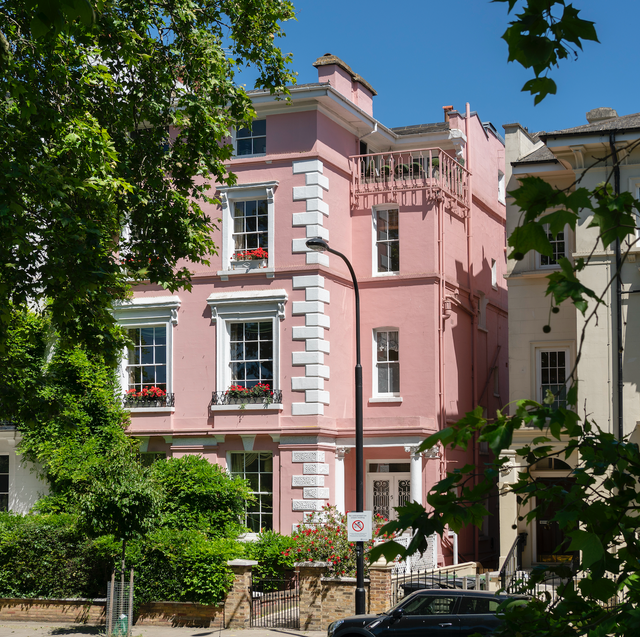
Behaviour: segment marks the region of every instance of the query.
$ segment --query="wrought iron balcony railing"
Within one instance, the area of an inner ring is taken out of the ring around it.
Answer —
[[[125,395],[123,398],[123,406],[126,408],[141,408],[164,407],[175,407],[175,395],[172,393],[167,393],[165,397],[159,398],[141,398]]]
[[[398,152],[376,153],[351,157],[352,165],[352,192],[355,197],[390,192],[440,189],[465,206],[469,207],[469,196],[468,183],[469,173],[459,162],[439,148],[424,150],[409,150]]]
[[[282,404],[282,390],[274,390],[271,395],[255,396],[248,395],[238,396],[226,391],[213,391],[210,406],[223,405],[262,405],[266,408],[273,404]]]

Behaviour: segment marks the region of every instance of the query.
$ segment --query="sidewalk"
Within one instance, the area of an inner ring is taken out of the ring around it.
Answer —
[[[298,631],[286,629],[255,629],[239,630],[221,629],[156,626],[132,626],[132,637],[326,637],[326,631]],[[104,627],[64,623],[14,622],[0,622],[0,637],[45,637],[58,635],[63,636],[97,636],[104,635]]]

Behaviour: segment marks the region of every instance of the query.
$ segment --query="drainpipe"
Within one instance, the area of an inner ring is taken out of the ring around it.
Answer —
[[[618,424],[617,431],[619,441],[624,437],[623,414],[623,347],[622,324],[622,305],[621,300],[622,294],[621,271],[622,264],[620,239],[618,237],[615,242],[616,279],[615,284],[616,296],[617,362],[618,369],[617,374],[618,378],[617,389],[618,417]],[[617,150],[615,144],[615,131],[610,133],[609,142],[612,154],[614,175],[614,195],[620,196],[620,171],[618,161]]]
[[[466,105],[465,132],[467,140],[465,148],[466,159],[465,166],[469,173],[468,179],[469,207],[466,220],[467,234],[468,285],[470,305],[473,311],[471,322],[472,363],[471,368],[472,398],[472,408],[475,408],[478,394],[477,387],[477,305],[474,299],[473,285],[474,285],[472,217],[472,205],[473,197],[470,152],[471,138],[470,105],[468,101]],[[474,526],[474,558],[477,562],[479,558],[479,528]],[[479,468],[479,456],[478,443],[476,434],[473,447],[474,465]],[[476,476],[476,485],[480,477]]]

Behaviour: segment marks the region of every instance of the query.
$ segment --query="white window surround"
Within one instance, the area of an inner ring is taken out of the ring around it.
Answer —
[[[547,270],[559,269],[560,267],[559,263],[545,264],[542,263],[542,255],[535,251],[535,265],[536,269]],[[558,254],[558,258],[569,256],[569,226],[565,225],[563,232],[564,240],[564,254]],[[549,225],[545,223],[544,229],[547,234],[549,234]],[[550,239],[551,243],[558,242],[557,235],[555,241]]]
[[[640,199],[640,177],[635,178],[629,178],[629,191],[636,199]],[[636,225],[635,236],[636,240],[640,239],[640,213],[636,213]],[[631,250],[640,250],[640,241],[637,241],[631,248]]]
[[[161,297],[140,297],[114,304],[112,312],[118,324],[126,329],[144,327],[164,326],[166,330],[166,344],[167,348],[166,363],[167,393],[173,393],[172,360],[173,356],[173,332],[172,327],[178,324],[178,310],[181,304],[180,298],[176,296],[163,296]],[[127,366],[127,353],[125,349],[120,368],[121,386],[124,394],[128,387]],[[175,407],[136,407],[127,409],[132,413],[143,412],[173,412]]]
[[[216,273],[224,280],[228,280],[228,276],[242,275],[251,272],[252,274],[263,273],[269,278],[273,278],[274,274],[275,219],[274,192],[278,185],[279,181],[271,181],[231,186],[218,188],[222,210],[222,251],[222,270]],[[233,216],[233,202],[238,201],[248,201],[266,198],[268,211],[268,260],[266,268],[244,269],[231,270],[231,263],[235,248],[233,240],[234,225]]]
[[[280,368],[280,333],[279,322],[285,319],[285,307],[288,297],[286,290],[282,289],[245,291],[212,293],[207,299],[207,303],[211,310],[211,322],[216,325],[216,384],[215,391],[225,392],[231,384],[230,355],[230,323],[271,320],[273,324],[273,391],[281,389],[279,372]],[[258,404],[234,405],[211,405],[211,411],[256,410],[282,410],[282,403],[273,403],[268,405]]]
[[[399,205],[394,203],[375,206],[372,209],[372,276],[379,277],[399,276],[399,271],[378,272],[378,256],[377,231],[378,211],[398,210],[398,225],[399,227],[400,216]]]
[[[498,172],[498,202],[506,205],[506,193],[505,174],[500,169]]]
[[[378,390],[378,376],[377,343],[377,332],[400,331],[398,327],[392,326],[381,326],[372,330],[372,365],[371,369],[373,370],[372,377],[372,395],[367,402],[372,403],[400,403],[404,401],[399,392],[381,393]]]
[[[574,343],[570,341],[550,341],[546,342],[531,342],[532,354],[532,395],[536,401],[542,402],[544,398],[541,387],[542,383],[541,364],[541,354],[544,352],[557,352],[561,351],[565,353],[565,385],[569,380],[569,375],[572,369],[574,357]]]

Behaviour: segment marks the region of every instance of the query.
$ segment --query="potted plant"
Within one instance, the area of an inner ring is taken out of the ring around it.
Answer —
[[[248,269],[263,268],[267,267],[268,261],[268,252],[262,248],[258,248],[253,250],[239,251],[235,253],[231,263],[233,269]]]

